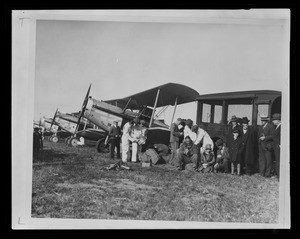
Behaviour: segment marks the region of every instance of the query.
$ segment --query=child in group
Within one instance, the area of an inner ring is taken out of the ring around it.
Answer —
[[[218,139],[215,144],[216,144],[217,148],[216,159],[216,163],[214,166],[215,173],[216,172],[221,172],[228,173],[229,171],[229,163],[230,165],[229,156],[229,150],[226,146],[222,139]]]
[[[213,172],[215,160],[215,158],[214,154],[212,150],[211,144],[207,144],[205,147],[204,151],[205,152],[201,153],[200,165],[201,165],[199,169],[197,171],[204,173],[211,172]]]
[[[237,175],[241,175],[241,157],[242,145],[242,141],[241,137],[239,137],[240,132],[238,129],[234,129],[232,133],[233,133],[233,138],[228,142],[230,159],[231,165],[231,174],[234,174],[236,168],[237,174]]]

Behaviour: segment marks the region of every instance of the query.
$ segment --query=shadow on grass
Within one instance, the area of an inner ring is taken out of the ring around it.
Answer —
[[[36,158],[35,156],[33,162],[36,163],[44,163],[44,162],[48,163],[56,161],[63,161],[67,159],[71,159],[75,157],[78,154],[74,153],[68,153],[56,152],[51,149],[45,149],[41,151],[40,152],[39,154]]]

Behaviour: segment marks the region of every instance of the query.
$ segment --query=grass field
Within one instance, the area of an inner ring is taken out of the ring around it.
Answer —
[[[33,165],[32,212],[32,217],[39,218],[69,218],[153,220],[195,221],[210,222],[230,222],[277,223],[279,204],[279,185],[275,178],[266,179],[257,174],[252,176],[237,176],[223,173],[201,174],[188,169],[180,172],[170,165],[155,165],[149,168],[143,168],[140,164],[128,163],[132,170],[105,170],[104,166],[116,162],[109,159],[108,154],[100,154],[92,147],[74,148],[66,146],[63,142],[55,144],[44,140],[44,157]]]

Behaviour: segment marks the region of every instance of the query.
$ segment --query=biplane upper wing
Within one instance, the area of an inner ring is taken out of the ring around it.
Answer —
[[[195,101],[199,94],[196,90],[184,85],[175,83],[168,83],[163,85],[159,86],[153,88],[124,98],[104,101],[105,102],[119,107],[124,109],[126,107],[132,109],[138,109],[144,105],[154,107],[155,101],[157,94],[158,90],[160,90],[158,99],[156,107],[160,107],[168,105],[174,105],[177,96],[177,104],[189,103],[190,102]]]

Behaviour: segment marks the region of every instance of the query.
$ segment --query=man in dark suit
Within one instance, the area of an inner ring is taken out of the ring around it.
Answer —
[[[272,148],[272,136],[274,132],[275,129],[273,125],[269,123],[269,118],[267,117],[263,117],[262,115],[261,119],[262,125],[260,129],[259,130],[259,172],[261,176],[265,177],[269,177],[271,176],[272,164],[272,156],[271,152]]]
[[[251,175],[252,173],[258,157],[258,139],[256,131],[251,127],[248,125],[249,121],[247,117],[243,117],[241,121],[242,125],[241,137],[242,139],[242,165],[245,166],[245,171],[247,175]]]
[[[111,159],[115,158],[114,157],[114,151],[116,147],[117,149],[117,158],[120,159],[121,159],[120,152],[120,139],[122,134],[121,131],[120,127],[118,125],[118,121],[114,121],[112,126],[110,127],[108,135],[110,140],[110,151]]]
[[[275,166],[277,177],[278,181],[279,180],[280,172],[280,144],[281,126],[281,114],[277,113],[274,113],[272,117],[272,121],[275,126],[275,128],[274,132],[271,137],[273,141],[272,143],[272,147],[274,151],[275,157]]]
[[[233,138],[233,131],[236,129],[238,129],[240,132],[239,134],[241,134],[241,126],[237,123],[238,119],[235,115],[232,115],[232,117],[230,121],[229,120],[229,124],[226,138],[226,145],[228,148],[231,141]]]

